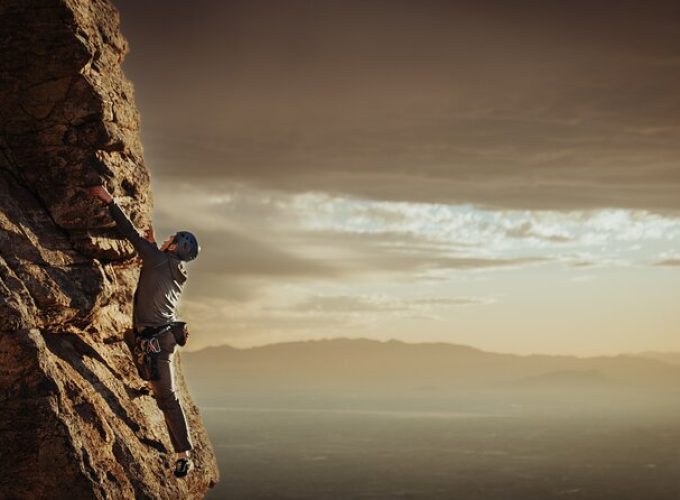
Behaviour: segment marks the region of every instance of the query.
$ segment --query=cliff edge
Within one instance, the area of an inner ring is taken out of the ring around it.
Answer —
[[[180,368],[177,381],[195,444],[196,467],[186,479],[176,479],[169,468],[172,450],[163,417],[135,371],[122,335],[131,327],[132,298],[140,266],[131,246],[120,237],[106,211],[84,191],[87,186],[104,183],[139,227],[149,226],[152,200],[139,137],[139,120],[131,84],[125,79],[120,64],[128,46],[119,31],[119,15],[108,0],[4,0],[0,5],[0,459],[0,498],[200,498],[219,479],[214,454],[197,409],[188,392]]]

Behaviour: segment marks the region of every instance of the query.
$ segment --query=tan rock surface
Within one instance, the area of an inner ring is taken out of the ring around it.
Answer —
[[[133,90],[120,69],[127,45],[119,32],[118,14],[108,0],[3,0],[0,4],[0,462],[0,498],[201,498],[218,476],[214,454],[197,409],[191,399],[179,369],[179,387],[196,446],[197,468],[186,480],[176,480],[167,466],[171,448],[163,418],[152,397],[143,392],[122,336],[131,325],[131,300],[140,268],[131,246],[121,238],[102,206],[88,196],[83,187],[104,183],[140,227],[148,227],[152,200],[139,137],[139,117],[133,98]]]

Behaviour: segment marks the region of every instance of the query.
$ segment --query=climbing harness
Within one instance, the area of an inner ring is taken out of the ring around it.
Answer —
[[[169,331],[173,336],[177,345],[184,346],[189,335],[189,330],[186,322],[177,321],[169,324],[158,327],[150,327],[144,328],[141,332],[133,331],[132,334],[133,339],[131,343],[134,363],[138,371],[139,375],[143,380],[152,381],[159,380],[160,376],[158,363],[162,349],[159,341],[159,337]]]
[[[141,378],[148,381],[156,381],[160,379],[159,365],[158,365],[161,352],[161,348],[158,337],[173,328],[171,324],[155,328],[148,327],[136,334],[133,350],[133,356],[135,365]]]

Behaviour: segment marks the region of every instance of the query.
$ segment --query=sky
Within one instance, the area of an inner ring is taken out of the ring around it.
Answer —
[[[673,1],[542,1],[333,0],[305,1],[115,0],[130,49],[123,68],[135,87],[146,161],[151,173],[157,238],[187,228],[201,241],[201,256],[189,266],[190,277],[179,312],[193,327],[193,348],[224,344],[246,347],[276,342],[343,336],[466,344],[491,351],[591,355],[652,350],[680,352],[680,308],[677,304],[680,268],[680,5]]]

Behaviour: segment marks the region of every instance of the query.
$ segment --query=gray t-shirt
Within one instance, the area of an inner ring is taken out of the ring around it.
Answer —
[[[132,244],[143,261],[137,288],[135,294],[133,323],[136,328],[163,326],[176,320],[176,308],[182,294],[184,285],[188,276],[186,263],[172,253],[160,251],[157,246],[140,235],[128,217],[114,201],[108,205],[111,217],[116,221],[119,230]]]

